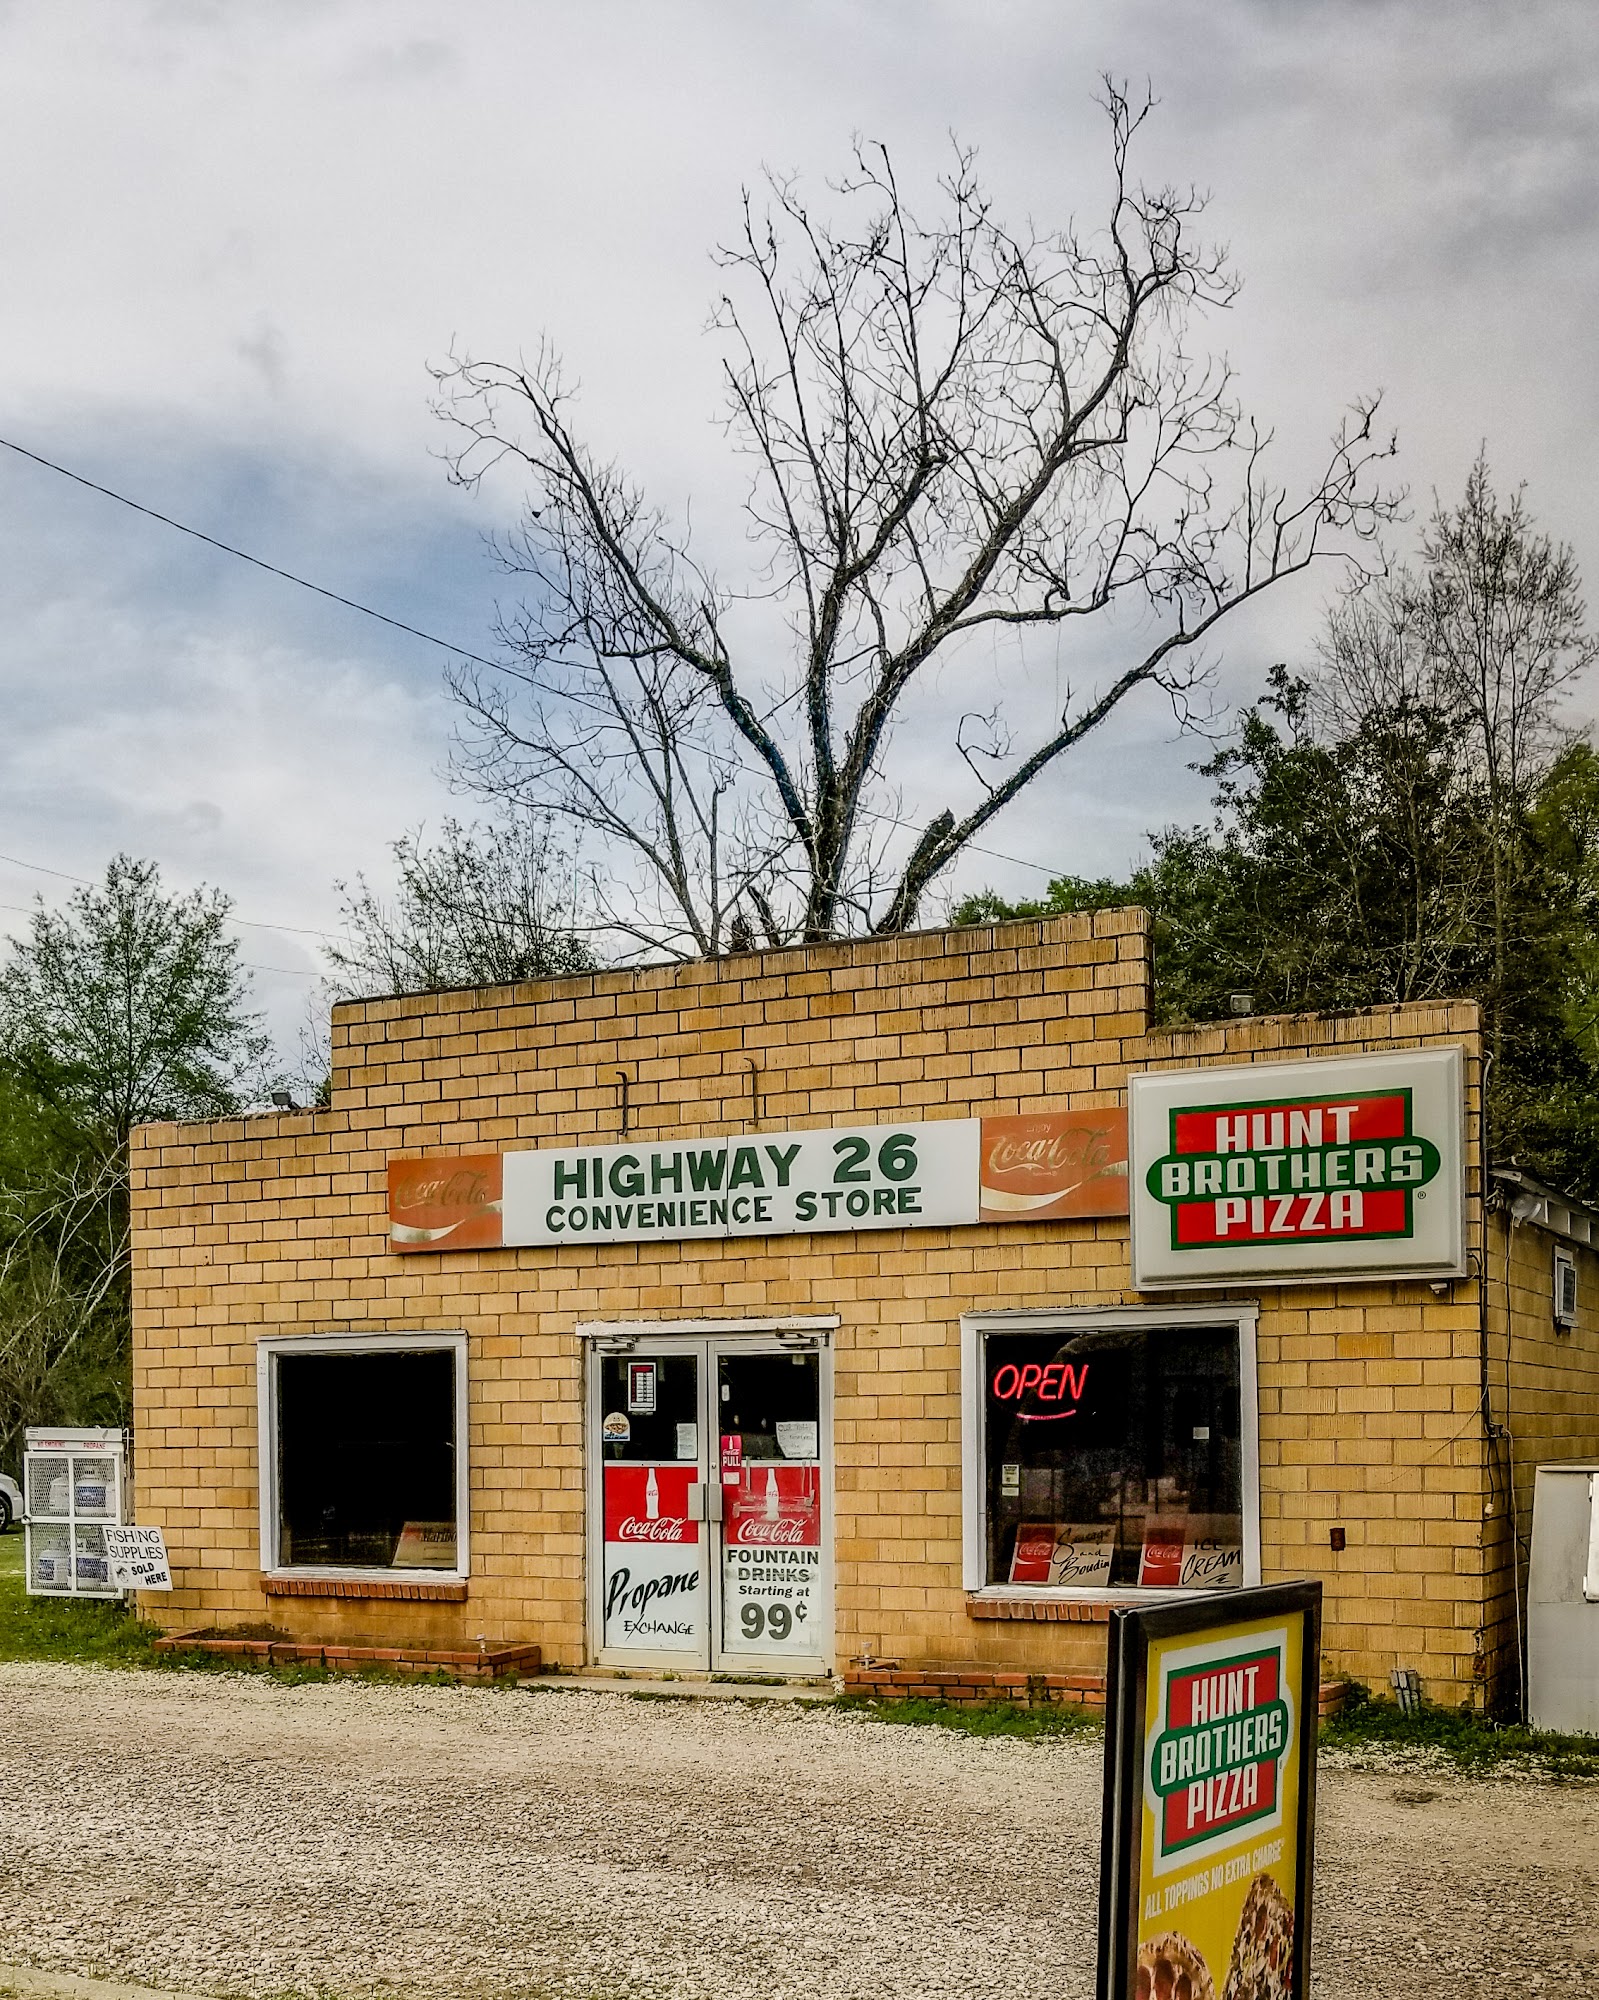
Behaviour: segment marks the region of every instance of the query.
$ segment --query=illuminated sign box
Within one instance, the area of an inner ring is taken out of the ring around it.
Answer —
[[[1133,1282],[1140,1288],[1203,1286],[1250,1281],[1313,1281],[1348,1276],[1453,1277],[1464,1273],[1463,1061],[1458,1047],[1342,1059],[1145,1073],[1129,1080]]]

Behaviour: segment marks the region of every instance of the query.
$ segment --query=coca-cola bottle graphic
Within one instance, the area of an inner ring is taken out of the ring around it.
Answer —
[[[655,1468],[651,1467],[648,1472],[645,1491],[645,1515],[647,1520],[654,1521],[660,1519],[660,1508],[658,1482]]]
[[[770,1522],[778,1521],[780,1514],[780,1507],[778,1489],[774,1468],[768,1467],[766,1475],[764,1506],[764,1518]]]

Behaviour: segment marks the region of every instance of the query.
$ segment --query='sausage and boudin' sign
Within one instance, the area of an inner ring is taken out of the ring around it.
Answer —
[[[1130,1080],[1130,1138],[1135,1284],[1159,1287],[1233,1282],[1241,1278],[1313,1279],[1340,1273],[1457,1274],[1463,1269],[1461,1056],[1455,1048],[1350,1059],[1145,1074]]]

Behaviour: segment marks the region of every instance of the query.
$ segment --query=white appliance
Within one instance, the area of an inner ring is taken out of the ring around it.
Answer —
[[[1567,1733],[1599,1733],[1599,1462],[1545,1464],[1536,1468],[1531,1556],[1528,1589],[1528,1715],[1533,1727]]]
[[[112,1582],[103,1528],[124,1521],[125,1458],[124,1433],[114,1429],[59,1429],[31,1426],[25,1433],[24,1467],[26,1588],[30,1595],[114,1599],[121,1594]]]

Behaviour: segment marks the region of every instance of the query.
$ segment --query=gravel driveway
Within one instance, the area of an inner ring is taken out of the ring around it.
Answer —
[[[696,2000],[885,2000],[934,1995],[1090,2000],[1101,1774],[1099,1741],[978,1740],[786,1706],[643,1701],[605,1694],[331,1684],[284,1686],[263,1678],[8,1665],[0,1670],[0,1959],[225,1994],[349,1993],[388,1987],[435,1994],[692,1997]],[[1588,1991],[1599,1962],[1599,1789],[1388,1770],[1323,1770],[1317,1922],[1318,2000]]]

